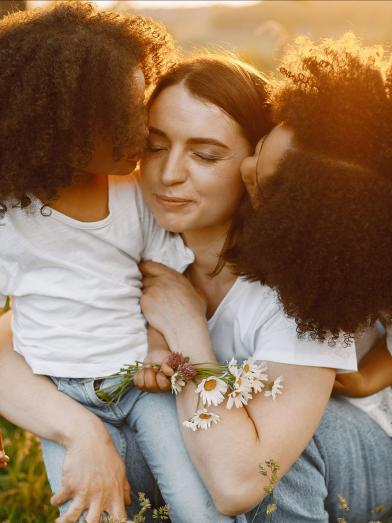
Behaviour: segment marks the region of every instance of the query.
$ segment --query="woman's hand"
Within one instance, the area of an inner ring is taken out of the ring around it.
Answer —
[[[105,512],[116,521],[127,521],[125,506],[131,504],[130,488],[127,478],[124,464],[103,424],[98,419],[96,424],[93,428],[88,425],[84,430],[78,430],[77,436],[68,443],[63,466],[62,485],[60,490],[51,498],[51,503],[58,506],[72,499],[72,503],[66,513],[56,519],[56,523],[73,523],[77,521],[84,511],[87,511],[86,520],[90,523],[98,523]]]
[[[185,276],[163,265],[149,261],[144,261],[139,265],[144,276],[143,281],[144,288],[141,303],[142,310],[149,324],[162,333],[173,351],[178,349],[177,344],[179,337],[184,337],[185,332],[188,337],[206,326],[206,301]]]
[[[55,441],[66,448],[61,489],[52,498],[52,504],[60,505],[69,500],[73,501],[67,513],[57,519],[57,523],[74,523],[86,509],[88,523],[98,523],[102,512],[107,512],[114,518],[126,520],[125,505],[130,503],[130,488],[126,477],[124,464],[102,421],[84,407],[59,391],[51,380],[44,376],[33,374],[23,357],[12,349],[11,311],[0,317],[0,413],[17,425],[44,438]]]

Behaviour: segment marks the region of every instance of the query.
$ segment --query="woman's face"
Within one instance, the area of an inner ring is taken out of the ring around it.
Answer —
[[[259,187],[263,178],[273,175],[276,171],[278,165],[288,151],[293,148],[293,132],[288,128],[282,125],[278,125],[268,134],[261,138],[257,145],[253,156],[250,156],[244,159],[241,165],[241,172],[242,178],[250,197],[253,207],[256,208],[260,205],[260,194]]]
[[[149,132],[148,147],[141,164],[141,184],[146,202],[160,225],[169,231],[180,232],[225,226],[230,223],[232,217],[240,202],[244,189],[240,173],[240,166],[243,159],[251,153],[251,145],[242,135],[240,126],[218,107],[193,96],[181,83],[164,89],[152,105],[148,118]]]

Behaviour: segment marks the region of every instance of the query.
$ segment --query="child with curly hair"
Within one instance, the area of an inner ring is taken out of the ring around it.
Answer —
[[[173,397],[165,394],[149,395],[131,387],[116,406],[108,406],[95,394],[102,383],[113,383],[107,378],[128,362],[144,359],[147,353],[147,333],[140,307],[141,275],[137,265],[142,258],[156,259],[181,271],[194,259],[179,237],[160,229],[145,206],[133,172],[145,140],[144,91],[164,72],[175,56],[172,40],[163,27],[145,18],[97,11],[89,2],[60,2],[52,8],[8,15],[0,23],[0,52],[2,68],[0,74],[0,239],[0,299],[11,296],[13,312],[13,342],[15,351],[24,357],[34,374],[49,376],[61,392],[83,405],[83,413],[65,400],[50,405],[43,415],[39,413],[40,400],[46,404],[47,382],[33,381],[25,369],[26,387],[4,413],[7,417],[42,436],[43,455],[54,496],[51,502],[61,505],[59,523],[87,518],[90,523],[97,523],[104,512],[115,518],[126,519],[125,507],[130,501],[129,488],[122,465],[105,479],[105,459],[118,460],[113,450],[102,456],[101,448],[87,463],[83,449],[87,426],[94,426],[96,438],[108,439],[108,431],[124,461],[126,457],[126,426],[135,432],[137,444],[157,479],[166,502],[171,504],[171,521],[224,522],[233,520],[217,513],[209,495],[192,466],[181,440]],[[167,350],[162,337],[150,330],[151,357],[158,363]],[[137,477],[137,469],[145,470],[145,463],[136,459],[129,465],[129,477]],[[3,379],[1,393],[13,384]],[[168,390],[169,380],[161,381],[161,390]],[[53,411],[52,421],[44,416]],[[69,479],[78,474],[79,482]],[[71,420],[72,427],[63,426]]]
[[[392,340],[388,325],[392,302],[392,272],[389,264],[392,251],[392,181],[390,175],[392,143],[392,118],[390,90],[392,70],[384,60],[382,48],[366,48],[351,34],[336,41],[326,40],[318,44],[302,39],[284,58],[280,70],[284,77],[272,85],[271,100],[275,121],[281,124],[260,142],[254,156],[244,161],[242,168],[243,178],[249,189],[255,211],[250,213],[236,252],[228,252],[228,257],[241,273],[275,288],[287,314],[296,320],[298,334],[333,343],[342,331],[346,333],[347,342],[355,338],[360,364],[357,372],[337,374],[334,391],[352,397],[374,396],[353,403],[364,410],[392,436]],[[387,337],[378,324],[379,335],[365,330],[379,318],[387,325]]]

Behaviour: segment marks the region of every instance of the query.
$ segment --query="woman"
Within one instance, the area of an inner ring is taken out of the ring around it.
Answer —
[[[253,92],[258,93],[261,121],[267,121],[262,77],[235,61],[225,60],[221,67],[219,61],[206,59],[184,64],[173,71],[160,85],[152,98],[150,122],[151,140],[142,175],[146,197],[162,225],[165,220],[169,229],[183,232],[185,240],[194,248],[197,260],[188,273],[194,284],[207,294],[207,314],[212,316],[212,338],[220,341],[215,352],[226,354],[228,342],[235,353],[242,347],[254,354],[270,361],[269,367],[273,374],[284,374],[287,392],[274,404],[260,397],[254,398],[247,409],[223,410],[221,424],[205,434],[184,434],[192,458],[220,511],[229,514],[248,511],[263,498],[263,479],[258,472],[258,465],[271,458],[277,459],[284,474],[300,454],[316,429],[330,394],[335,374],[333,367],[354,368],[347,348],[333,349],[306,340],[298,341],[293,323],[286,320],[269,290],[236,279],[227,266],[216,267],[229,230],[235,239],[236,227],[232,219],[244,193],[239,168],[263,132],[252,132],[255,110],[255,98],[243,89],[234,89],[235,85],[254,84]],[[165,279],[149,276],[146,281],[147,292],[143,304],[149,320],[165,334],[172,349],[181,351],[196,360],[214,359],[203,309],[187,279],[150,264],[150,272],[163,272]],[[288,473],[280,484],[298,481],[298,468],[311,472],[309,486],[318,486],[313,490],[318,503],[309,498],[309,513],[304,515],[304,500],[297,500],[289,508],[280,506],[283,521],[325,521],[327,516],[324,506],[325,488],[320,493],[319,465],[329,461],[318,453],[317,443],[312,442],[303,459],[296,461],[294,474]],[[178,398],[180,420],[188,416],[194,406],[194,394],[190,385]],[[237,303],[243,304],[242,313],[234,327],[234,341],[232,318],[237,318]],[[351,406],[340,405],[336,410],[351,415]],[[47,387],[48,402],[52,408],[56,400]],[[6,389],[2,402],[10,401],[11,392]],[[215,268],[218,275],[212,279],[208,276]],[[330,427],[335,411],[324,425]],[[192,69],[196,79],[202,77],[199,82],[192,83]],[[376,500],[381,502],[382,490],[381,485]],[[222,67],[227,73],[222,83]],[[229,453],[239,456],[242,452],[241,462]],[[346,433],[345,437],[351,442],[351,434]],[[233,293],[237,299],[231,302],[230,297]],[[171,314],[161,317],[170,308]],[[45,385],[40,381],[41,393]]]
[[[256,396],[245,409],[226,410],[223,405],[214,409],[222,421],[210,431],[195,435],[183,427],[183,436],[192,460],[221,512],[232,514],[247,512],[250,520],[255,516],[250,510],[263,500],[266,483],[259,475],[258,465],[271,458],[280,464],[280,477],[286,475],[276,489],[279,521],[324,521],[339,516],[338,494],[342,494],[358,503],[353,509],[353,517],[361,520],[369,515],[376,499],[387,506],[391,502],[388,489],[382,486],[392,481],[388,471],[378,485],[377,470],[383,468],[385,459],[390,461],[391,441],[382,429],[359,410],[342,401],[332,402],[316,434],[307,447],[326,406],[335,376],[333,358],[345,350],[343,346],[333,348],[304,339],[292,345],[289,323],[283,316],[277,321],[280,311],[273,310],[274,298],[268,289],[236,278],[228,265],[219,265],[221,251],[235,248],[239,227],[235,220],[235,195],[238,203],[242,190],[235,182],[241,176],[232,161],[238,157],[237,149],[243,142],[239,134],[233,142],[225,126],[239,121],[232,111],[236,104],[221,97],[228,79],[217,85],[208,73],[208,59],[182,64],[162,79],[151,98],[149,116],[150,137],[148,150],[142,163],[141,183],[146,201],[161,226],[180,233],[197,258],[187,273],[189,280],[206,297],[208,324],[198,297],[187,279],[163,267],[147,262],[143,264],[146,277],[142,307],[148,321],[163,333],[173,351],[180,351],[196,362],[254,356],[267,361],[272,375],[284,375],[287,391],[275,404],[267,403],[264,398]],[[176,397],[180,422],[188,418],[195,408],[194,385],[190,384]],[[353,486],[347,473],[354,463],[365,482]],[[259,517],[264,518],[265,504]],[[312,348],[306,353],[307,343]]]

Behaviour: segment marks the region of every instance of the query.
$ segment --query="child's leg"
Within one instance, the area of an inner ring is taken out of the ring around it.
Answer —
[[[164,499],[170,506],[170,518],[173,523],[227,523],[236,521],[234,517],[225,516],[217,512],[213,502],[190,459],[183,442],[176,411],[175,398],[169,393],[141,393],[127,418],[130,428],[135,431],[138,444],[144,456],[158,483]]]
[[[145,485],[153,485],[153,477],[142,454],[137,448],[135,438],[126,437],[125,431],[130,431],[124,423],[124,415],[121,409],[115,406],[109,406],[98,398],[94,389],[94,380],[86,379],[52,378],[59,390],[85,406],[103,421],[122,459],[126,462],[128,443],[130,447],[129,452],[132,456],[132,465],[128,471],[128,478],[131,482],[132,496],[132,504],[127,511],[129,516],[133,516],[139,511],[139,504],[137,500],[137,492],[142,491]],[[62,472],[66,449],[62,446],[52,441],[42,439],[41,444],[48,477],[53,492],[57,492],[60,488],[62,479]],[[137,397],[140,392],[136,389],[132,389],[129,395],[125,395],[124,402],[133,405],[132,395]],[[72,500],[60,506],[60,514],[65,514]],[[78,521],[85,521],[86,512]],[[76,469],[75,474],[79,474]]]

